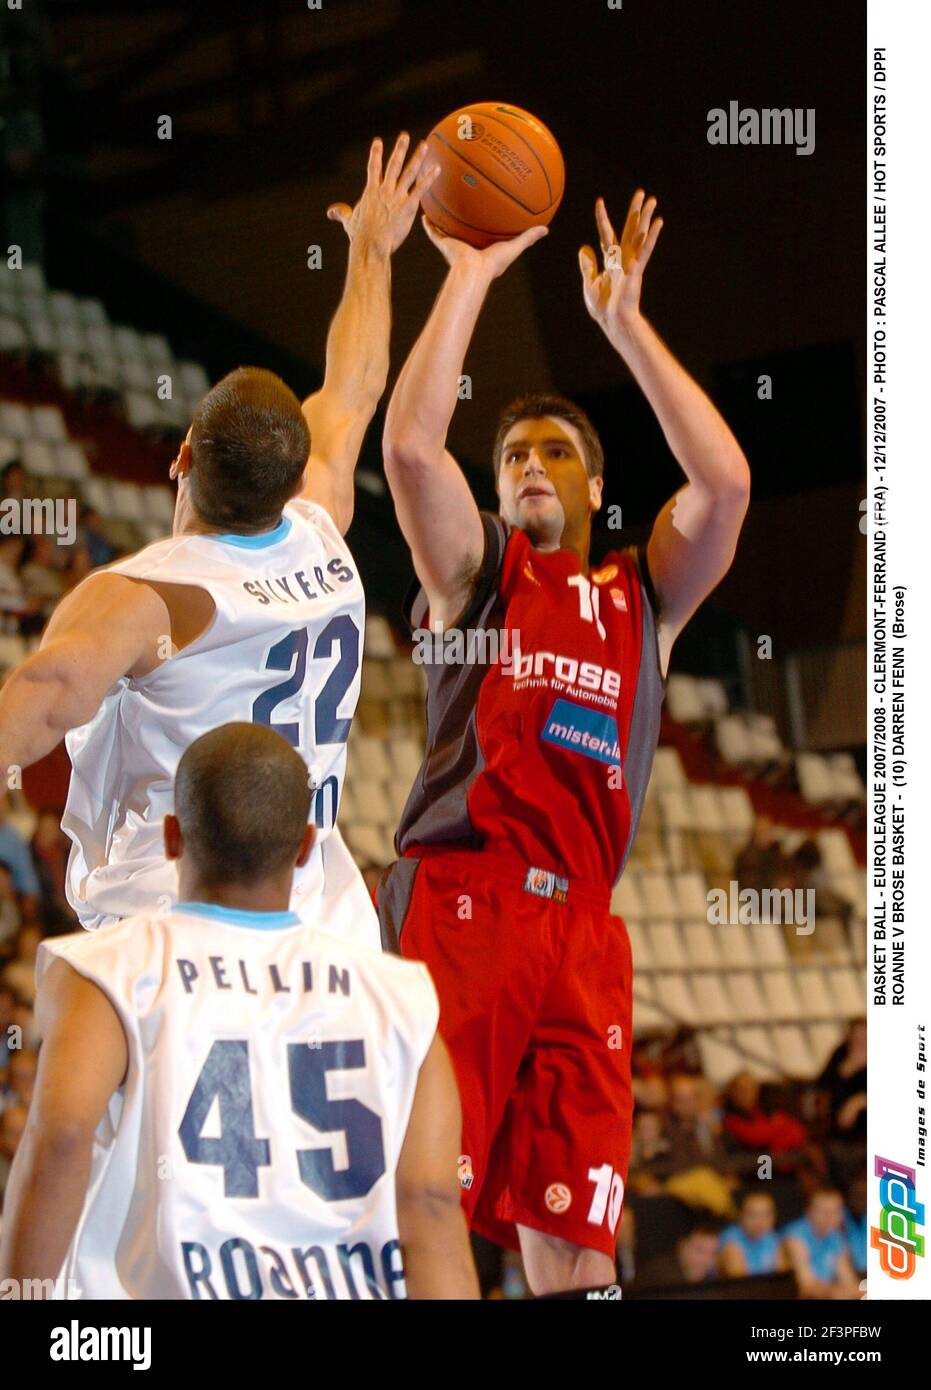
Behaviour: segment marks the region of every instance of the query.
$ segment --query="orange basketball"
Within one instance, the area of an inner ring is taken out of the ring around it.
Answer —
[[[529,112],[505,103],[487,102],[461,108],[444,118],[430,133],[428,162],[439,162],[441,171],[421,202],[427,217],[445,233],[479,248],[514,236],[532,226],[550,223],[563,196],[566,170],[560,148],[549,129]]]

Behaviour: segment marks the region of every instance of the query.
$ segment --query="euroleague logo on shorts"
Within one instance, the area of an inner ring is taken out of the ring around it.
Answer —
[[[555,1214],[564,1214],[569,1208],[572,1201],[571,1189],[566,1184],[559,1182],[553,1182],[547,1188],[544,1195],[545,1205],[549,1211]]]

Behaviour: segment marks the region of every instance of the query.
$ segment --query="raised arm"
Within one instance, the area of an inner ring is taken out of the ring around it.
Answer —
[[[428,320],[398,378],[387,412],[383,442],[385,469],[401,529],[410,548],[415,569],[428,597],[431,625],[453,623],[465,607],[483,557],[483,529],[478,509],[462,470],[444,445],[458,397],[459,383],[466,352],[490,284],[532,243],[547,233],[543,227],[533,228],[514,238],[479,251],[443,234],[424,218],[425,231],[449,263],[449,272]]]
[[[58,605],[43,636],[41,646],[11,673],[0,692],[0,778],[6,779],[10,767],[24,768],[48,754],[68,731],[92,719],[109,689],[125,674],[143,674],[168,653],[173,634],[168,604],[150,585],[107,572],[91,575]]]
[[[348,530],[353,514],[354,491],[353,476],[366,431],[385,388],[389,364],[391,256],[408,234],[421,197],[438,173],[438,166],[425,167],[427,148],[422,142],[405,166],[409,137],[402,132],[382,173],[382,142],[377,139],[371,145],[366,186],[354,209],[345,204],[333,204],[326,215],[342,224],[350,240],[347,274],[342,297],[327,337],[325,378],[322,387],[302,403],[311,434],[311,450],[303,495],[325,507],[342,533]]]
[[[588,245],[579,251],[585,298],[590,313],[629,368],[654,411],[673,454],[688,480],[659,513],[648,546],[648,563],[660,605],[659,640],[664,667],[677,634],[730,567],[749,500],[751,473],[741,448],[714,405],[660,339],[639,310],[642,275],[662,228],[662,219],[652,220],[657,201],[638,190],[632,200],[619,244],[602,200],[596,204],[596,218],[605,265],[600,272],[594,251]]]
[[[36,1086],[24,1134],[13,1163],[5,1197],[0,1258],[0,1279],[55,1280],[59,1275],[82,1210],[90,1173],[94,1134],[110,1098],[125,1077],[128,1055],[124,1031],[115,1009],[100,989],[61,959],[52,961],[38,989],[35,1015],[42,1038]]]

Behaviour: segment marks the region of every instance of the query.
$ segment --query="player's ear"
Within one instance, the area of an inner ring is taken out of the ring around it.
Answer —
[[[600,476],[589,477],[589,492],[590,504],[592,512],[596,512],[600,509],[602,504],[603,484],[603,478]]]
[[[191,450],[190,441],[192,426],[179,448],[178,453],[170,466],[169,477],[173,480],[180,476],[187,477],[190,471],[191,461]]]
[[[316,837],[316,827],[312,824],[308,824],[305,829],[301,842],[295,864],[296,867],[303,867],[307,862],[314,844]]]
[[[164,817],[163,830],[164,845],[167,859],[172,860],[180,859],[183,852],[183,842],[179,822],[176,816],[169,814]]]

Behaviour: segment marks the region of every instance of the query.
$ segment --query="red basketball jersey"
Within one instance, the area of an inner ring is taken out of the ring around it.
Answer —
[[[657,742],[664,685],[657,652],[655,607],[644,555],[635,549],[613,552],[586,575],[573,551],[536,551],[523,531],[509,529],[500,517],[484,513],[485,557],[472,603],[452,632],[428,636],[425,594],[420,590],[409,610],[415,633],[415,658],[425,659],[428,676],[426,756],[400,822],[396,843],[400,854],[413,855],[423,846],[478,847],[510,853],[542,875],[538,886],[528,881],[527,888],[552,897],[561,887],[546,875],[611,886],[621,874],[639,818]]]

